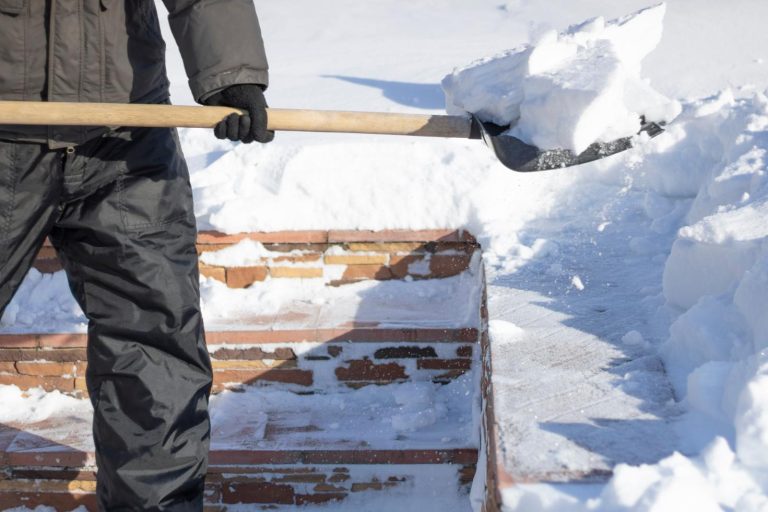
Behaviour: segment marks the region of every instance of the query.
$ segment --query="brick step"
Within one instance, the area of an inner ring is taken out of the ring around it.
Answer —
[[[353,387],[416,380],[447,382],[468,372],[479,355],[476,346],[479,338],[482,280],[480,258],[473,258],[471,267],[457,276],[439,280],[420,280],[367,283],[338,288],[326,286],[324,282],[267,282],[255,291],[216,289],[216,293],[225,293],[218,306],[206,314],[207,340],[215,371],[215,392],[248,384],[269,384],[303,392],[314,392],[338,385]],[[24,314],[23,306],[15,317],[21,320],[0,330],[0,384],[11,384],[27,389],[37,387],[82,395],[86,389],[84,381],[87,338],[83,332],[24,332],[37,326],[44,329],[83,330],[85,318],[76,315],[50,323],[44,314]],[[211,246],[233,243],[242,237],[221,235]],[[270,298],[275,292],[280,297],[279,306],[261,303],[262,294]],[[364,249],[377,242],[348,242],[349,248]],[[238,305],[237,315],[222,310],[221,303]],[[405,234],[394,239],[409,239]],[[386,243],[413,244],[407,241]]]
[[[245,296],[259,297],[258,279],[285,277],[323,277],[315,280],[276,281],[298,291],[273,314],[259,304],[236,315],[206,318],[207,340],[215,371],[207,510],[214,512],[242,502],[248,510],[318,504],[344,499],[354,509],[369,510],[371,501],[398,493],[405,501],[426,489],[464,501],[477,463],[474,399],[481,358],[480,341],[484,332],[483,277],[477,242],[469,234],[448,230],[412,232],[300,232],[229,235],[201,232],[198,249],[205,263],[202,271],[232,287],[246,287],[250,290],[228,290],[213,281],[203,281],[231,295],[231,302],[240,305]],[[86,335],[72,332],[26,332],[20,323],[0,332],[0,383],[57,390],[83,399],[39,422],[0,425],[0,508],[45,505],[68,511],[81,505],[94,511],[94,468],[90,405],[85,399]],[[247,238],[262,243],[270,253],[250,267],[216,265],[216,254]],[[38,317],[37,329],[66,330]],[[382,281],[339,287],[328,286],[369,280]],[[47,246],[46,260],[52,264],[56,254]],[[73,331],[81,328],[76,318],[68,323]]]
[[[358,495],[397,492],[405,496],[425,490],[419,482],[427,477],[438,478],[454,492],[466,492],[475,470],[478,452],[472,445],[474,430],[472,392],[475,382],[469,375],[445,385],[422,383],[391,384],[385,388],[373,386],[358,389],[340,388],[336,393],[301,395],[265,388],[251,388],[242,393],[226,392],[212,398],[212,428],[208,492],[209,510],[225,510],[232,503],[263,505],[300,505],[347,499],[362,499]],[[0,478],[0,508],[24,505],[30,507],[43,504],[64,511],[82,505],[94,511],[94,482],[95,460],[90,430],[91,410],[87,400],[70,401],[65,408],[40,422],[0,425],[0,464],[5,469]]]
[[[351,387],[418,380],[448,382],[470,371],[479,355],[478,348],[479,332],[477,328],[405,328],[395,329],[381,328],[226,331],[208,331],[207,337],[214,370],[214,392],[250,384],[282,385],[294,391],[313,392],[340,385]],[[0,334],[0,384],[16,385],[24,390],[39,386],[48,391],[57,390],[71,394],[85,394],[86,334]]]
[[[249,509],[272,509],[284,506],[307,506],[354,500],[370,503],[393,491],[404,497],[425,491],[422,480],[440,479],[441,483],[455,487],[457,499],[465,499],[474,476],[477,452],[473,450],[410,453],[404,452],[392,457],[387,454],[373,452],[359,454],[353,458],[332,456],[334,463],[308,463],[304,465],[266,464],[251,466],[211,465],[206,481],[206,512],[226,511],[231,505],[250,505]],[[59,512],[70,511],[78,506],[90,511],[97,511],[95,473],[91,468],[81,469],[22,467],[10,467],[7,480],[0,480],[0,509],[45,506]],[[381,462],[385,460],[406,462]]]
[[[457,275],[468,268],[475,250],[479,247],[476,240],[467,232],[450,230],[395,231],[374,232],[362,231],[296,231],[261,233],[244,233],[232,235],[209,231],[198,234],[197,247],[201,260],[201,274],[219,280],[234,288],[242,288],[269,278],[321,278],[335,285],[367,280],[416,279],[442,278]],[[219,263],[218,253],[244,241],[258,242],[267,251],[244,266],[235,266]],[[62,267],[54,248],[47,241],[34,261],[34,267],[42,273],[58,272]]]

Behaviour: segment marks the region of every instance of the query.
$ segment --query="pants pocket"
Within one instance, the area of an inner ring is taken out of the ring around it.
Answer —
[[[191,188],[187,167],[172,131],[168,129],[141,130],[133,140],[133,144],[126,156],[124,171],[118,179],[118,200],[123,224],[127,230],[139,230],[167,225],[174,222],[191,218],[194,214]]]

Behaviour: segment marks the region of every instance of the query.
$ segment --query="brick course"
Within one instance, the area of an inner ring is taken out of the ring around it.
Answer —
[[[340,285],[365,279],[402,279],[410,275],[408,266],[431,254],[434,260],[428,274],[411,276],[417,278],[450,277],[466,269],[472,252],[477,248],[477,241],[467,233],[453,230],[426,230],[422,231],[391,230],[387,231],[293,231],[266,233],[245,233],[229,235],[213,232],[200,232],[196,246],[199,254],[221,250],[246,239],[262,242],[269,251],[284,253],[248,267],[229,267],[201,264],[200,271],[203,276],[216,279],[234,288],[243,288],[267,278],[325,278],[324,265],[346,266],[344,277],[332,284]],[[52,246],[47,242],[41,249],[35,261],[35,266],[40,272],[48,273],[61,270],[61,265]],[[327,252],[332,247],[341,247],[346,253]],[[319,266],[309,267],[300,265],[314,262]],[[448,250],[458,254],[440,254]]]

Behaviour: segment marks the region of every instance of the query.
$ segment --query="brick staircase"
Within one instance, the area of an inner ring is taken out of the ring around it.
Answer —
[[[429,231],[248,233],[234,236],[202,232],[199,241],[203,274],[236,289],[290,282],[295,294],[275,313],[207,320],[207,339],[214,366],[213,429],[207,500],[208,510],[298,506],[335,502],[360,503],[371,511],[394,496],[408,503],[410,498],[432,486],[447,485],[463,501],[455,510],[469,510],[468,492],[478,458],[475,412],[480,384],[481,340],[486,340],[483,301],[484,277],[476,240],[465,232]],[[0,508],[47,505],[60,512],[82,506],[94,511],[95,472],[88,406],[80,406],[39,422],[0,425]],[[23,389],[41,387],[84,399],[85,335],[79,332],[31,332],[11,326],[0,333],[0,384],[14,384]],[[226,265],[220,255],[245,239],[263,244],[263,256],[245,266]],[[44,247],[35,265],[40,271],[51,272],[60,268],[51,247]],[[316,300],[322,291],[330,300]]]

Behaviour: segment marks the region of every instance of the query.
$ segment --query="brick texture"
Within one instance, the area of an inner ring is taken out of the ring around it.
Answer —
[[[404,380],[408,378],[404,367],[397,363],[376,364],[367,359],[349,361],[349,366],[336,368],[335,373],[338,380],[344,382],[354,381],[361,382],[384,383]]]
[[[448,256],[440,255],[434,255],[430,260],[430,277],[442,278],[451,277],[459,274],[463,272],[468,268],[471,256],[465,255]]]
[[[324,263],[331,265],[385,265],[389,263],[389,254],[359,254],[349,253],[351,254],[336,255],[326,255],[324,258]]]
[[[205,277],[212,278],[222,282],[226,283],[227,279],[226,274],[226,268],[206,265],[201,263],[199,267],[200,274]]]
[[[200,233],[196,245],[198,253],[218,251],[246,239],[262,242],[271,251],[285,254],[266,259],[260,264],[248,267],[228,267],[200,264],[201,275],[219,280],[234,288],[242,288],[271,276],[275,278],[320,278],[324,276],[323,264],[346,266],[344,277],[331,284],[338,285],[369,279],[379,280],[402,279],[409,276],[409,265],[421,261],[427,254],[431,257],[429,273],[411,276],[419,279],[449,277],[457,274],[466,269],[472,253],[477,247],[477,241],[466,232],[451,230],[388,230],[384,231],[293,231],[262,233],[245,233],[229,235],[209,231]],[[46,244],[39,253],[33,265],[42,272],[54,272],[62,269],[53,246]],[[348,252],[341,254],[327,252],[332,247],[340,247]],[[318,267],[294,266],[285,264],[297,264],[317,262]],[[458,254],[440,254],[446,251],[451,251]]]
[[[228,268],[226,271],[226,284],[232,288],[244,288],[258,281],[264,281],[268,277],[269,272],[266,266],[256,266],[252,267],[240,267]]]
[[[387,347],[376,350],[374,354],[374,358],[379,359],[419,358],[437,358],[437,353],[433,347],[405,346],[397,346],[395,347]]]
[[[472,359],[422,359],[416,362],[419,369],[436,370],[467,370],[471,369]]]
[[[251,482],[235,482],[224,485],[223,489],[222,498],[223,503],[235,504],[240,503],[247,503],[282,504],[287,505],[294,504],[295,500],[295,492],[293,487],[289,485],[266,482],[253,481]]]
[[[247,348],[221,348],[213,352],[213,357],[220,360],[250,360],[265,359],[292,360],[296,360],[296,355],[291,348],[277,348],[273,351],[264,350],[260,347],[249,347]]]
[[[269,266],[269,272],[270,276],[276,278],[319,278],[323,277],[323,267],[281,266]]]
[[[15,385],[24,390],[39,387],[47,391],[59,390],[63,392],[70,392],[75,390],[74,382],[74,378],[67,378],[46,376],[7,374],[0,374],[0,384],[7,385]]]
[[[373,279],[376,280],[385,280],[392,279],[393,275],[389,267],[378,264],[356,264],[347,266],[340,281],[353,281]]]
[[[21,361],[16,363],[16,370],[19,374],[37,376],[62,376],[67,375],[72,376],[76,375],[76,367],[73,363],[51,362],[29,362]]]
[[[298,369],[258,369],[236,370],[214,370],[214,389],[219,390],[229,384],[248,384],[255,383],[259,381],[278,382],[303,386],[311,386],[313,383],[313,375],[311,371]]]

